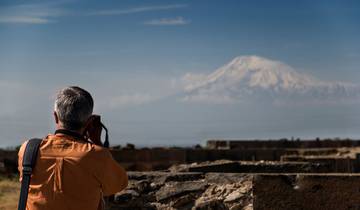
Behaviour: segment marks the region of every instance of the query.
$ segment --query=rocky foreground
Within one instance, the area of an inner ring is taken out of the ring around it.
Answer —
[[[235,173],[201,172],[182,172],[170,171],[159,172],[129,172],[129,185],[126,190],[118,193],[111,199],[109,200],[107,210],[143,209],[174,210],[246,210],[254,209],[261,210],[305,210],[333,209],[339,210],[360,209],[360,198],[359,194],[360,184],[360,174],[320,173]]]
[[[175,209],[198,209],[196,210],[214,209],[249,210],[253,209],[252,185],[251,176],[242,174],[198,173],[173,173],[155,172],[151,173],[135,172],[129,172],[129,186],[126,190],[115,195],[114,200],[109,203],[108,210],[123,209],[164,209],[168,210]]]

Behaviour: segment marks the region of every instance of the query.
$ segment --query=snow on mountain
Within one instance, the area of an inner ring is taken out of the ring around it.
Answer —
[[[281,62],[272,60],[257,56],[241,56],[235,58],[227,64],[221,67],[214,72],[208,75],[195,74],[189,73],[183,77],[185,96],[182,100],[187,101],[208,101],[218,103],[224,103],[245,100],[250,97],[295,98],[300,98],[304,101],[307,97],[319,100],[333,100],[351,97],[358,97],[360,88],[356,85],[351,83],[323,81],[306,74],[297,72],[296,70],[288,65]]]

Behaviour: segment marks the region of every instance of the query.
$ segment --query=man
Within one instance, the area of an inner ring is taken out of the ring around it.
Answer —
[[[50,134],[41,141],[36,164],[32,174],[27,203],[27,210],[96,210],[102,208],[102,196],[106,196],[114,194],[122,190],[127,186],[128,180],[125,170],[113,159],[109,150],[101,146],[101,127],[97,126],[100,122],[99,116],[92,115],[94,102],[91,95],[85,90],[78,87],[67,87],[60,91],[57,96],[55,103],[54,117],[57,129],[54,134]],[[22,163],[26,142],[21,147],[19,151],[19,161],[20,180],[22,176]]]

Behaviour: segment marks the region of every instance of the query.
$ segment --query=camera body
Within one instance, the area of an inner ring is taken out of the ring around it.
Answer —
[[[108,130],[101,121],[101,116],[99,115],[92,115],[88,120],[87,124],[84,131],[84,135],[85,139],[86,139],[97,145],[105,147],[109,147],[108,132]],[[101,140],[102,129],[104,129],[106,133],[105,136],[105,140],[103,144]]]

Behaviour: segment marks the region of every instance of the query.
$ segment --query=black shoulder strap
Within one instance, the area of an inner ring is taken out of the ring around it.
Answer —
[[[18,210],[25,210],[28,196],[28,193],[30,182],[32,171],[35,166],[38,150],[42,139],[38,139],[34,138],[36,139],[30,139],[27,144],[25,150],[23,157],[22,168],[22,178],[21,189],[18,207]]]

